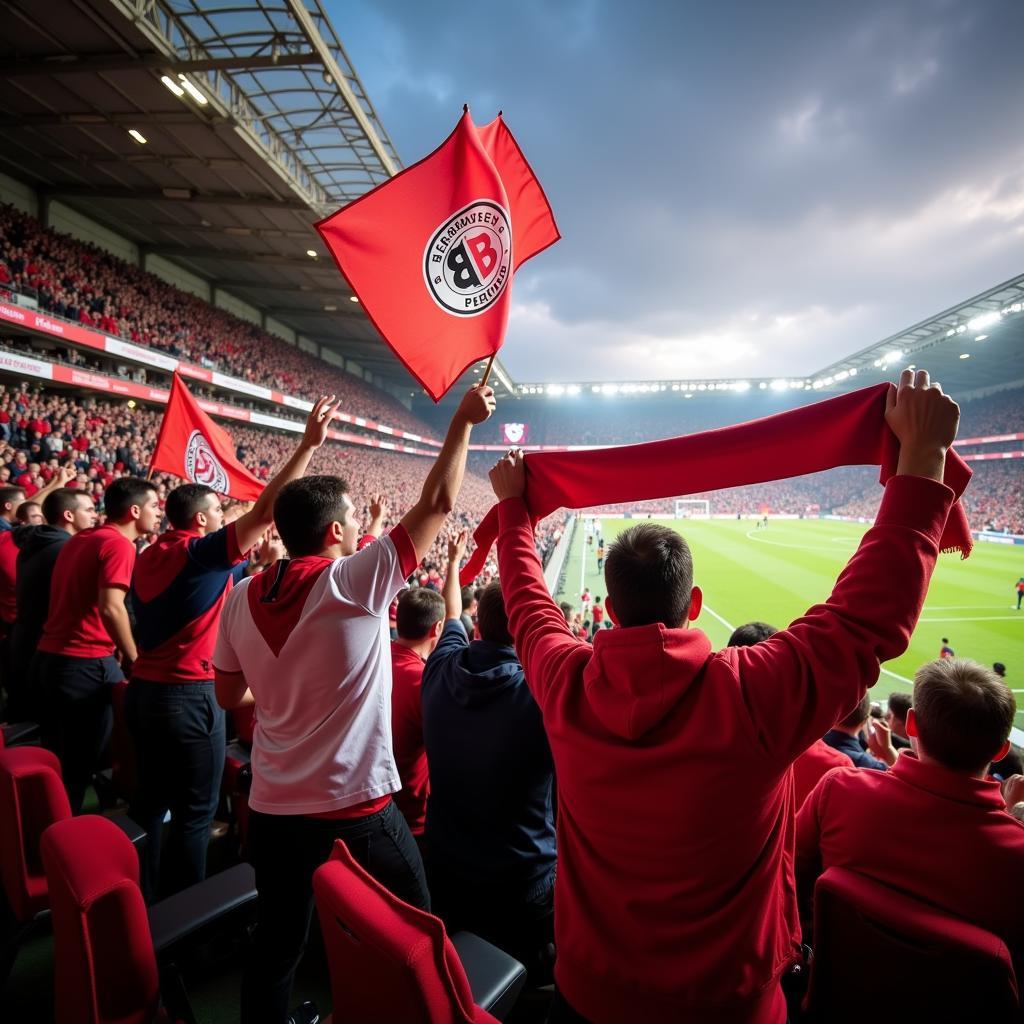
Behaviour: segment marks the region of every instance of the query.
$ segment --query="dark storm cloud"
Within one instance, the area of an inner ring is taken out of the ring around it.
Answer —
[[[468,101],[479,124],[502,109],[550,196],[564,239],[516,277],[514,316],[502,358],[518,379],[632,379],[648,376],[803,374],[1021,271],[1024,254],[1024,145],[1019,130],[1024,71],[1017,47],[1024,21],[1024,5],[1012,2],[815,3],[520,3],[486,7],[409,2],[328,4],[332,19],[405,163],[413,162],[439,143]]]

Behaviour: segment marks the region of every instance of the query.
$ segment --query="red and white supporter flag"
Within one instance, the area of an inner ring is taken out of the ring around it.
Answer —
[[[235,456],[235,447],[230,435],[203,411],[176,372],[150,466],[150,471],[165,471],[190,481],[208,486],[217,492],[241,500],[256,500],[265,487]]]
[[[471,363],[495,354],[502,344],[509,317],[512,276],[518,267],[560,238],[547,198],[501,116],[480,129],[473,123],[467,110],[445,142],[433,153],[316,225],[320,234],[381,335],[431,397],[437,402]]]

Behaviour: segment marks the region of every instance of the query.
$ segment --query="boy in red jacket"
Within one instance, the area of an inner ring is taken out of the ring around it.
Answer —
[[[941,482],[947,449],[955,437],[960,410],[923,371],[907,371],[888,397],[886,419],[901,444],[897,474],[888,484],[878,515],[827,601],[759,645],[713,652],[705,634],[689,626],[702,609],[689,549],[679,534],[646,521],[621,535],[605,558],[606,612],[620,628],[598,632],[593,647],[576,639],[546,589],[525,501],[525,469],[521,453],[509,453],[490,473],[499,508],[498,560],[513,639],[548,732],[558,780],[558,875],[556,885],[556,997],[550,1020],[618,1024],[640,1020],[775,1024],[787,1018],[779,978],[798,955],[799,929],[793,878],[793,800],[791,764],[857,701],[878,676],[880,663],[904,651],[921,609],[954,494]]]

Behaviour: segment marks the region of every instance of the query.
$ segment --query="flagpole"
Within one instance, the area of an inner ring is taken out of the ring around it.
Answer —
[[[492,353],[487,363],[481,382],[481,387],[486,386],[488,382],[489,376],[497,353]]]

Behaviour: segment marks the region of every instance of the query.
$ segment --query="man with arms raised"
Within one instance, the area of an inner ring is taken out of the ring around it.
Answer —
[[[461,488],[472,425],[486,421],[495,405],[491,388],[476,385],[463,398],[416,504],[391,531],[355,554],[358,536],[345,483],[338,477],[313,476],[283,487],[274,505],[275,524],[290,557],[236,587],[225,602],[214,659],[217,699],[224,708],[255,702],[249,847],[259,894],[255,945],[243,979],[242,1020],[279,1023],[285,1020],[294,973],[306,940],[312,912],[312,873],[328,858],[335,838],[342,838],[360,864],[407,903],[430,908],[420,851],[391,797],[401,786],[392,751],[390,641],[387,616],[390,604],[434,542]]]
[[[877,681],[880,663],[904,651],[921,608],[954,493],[942,483],[945,455],[955,436],[960,410],[923,371],[906,371],[887,399],[886,420],[901,443],[897,474],[889,481],[876,519],[826,602],[759,644],[713,652],[705,634],[689,626],[702,609],[689,549],[678,533],[647,522],[622,533],[605,557],[606,611],[618,628],[599,632],[592,647],[574,638],[545,587],[524,495],[525,471],[521,453],[501,459],[490,475],[499,504],[498,560],[513,639],[548,732],[558,783],[558,874],[556,884],[556,997],[550,1020],[618,1024],[640,1020],[780,1024],[787,1016],[779,979],[798,955],[799,928],[792,874],[793,800],[791,764]]]
[[[32,685],[40,697],[44,711],[42,725],[44,743],[59,755],[73,813],[77,812],[112,728],[110,685],[124,679],[114,655],[119,650],[125,665],[135,661],[137,653],[125,601],[136,559],[136,541],[159,528],[160,512],[156,488],[152,483],[132,476],[114,480],[104,494],[105,525],[78,533],[63,545],[54,566],[48,618],[32,666]]]
[[[139,649],[127,698],[127,716],[136,744],[140,786],[131,814],[149,834],[143,882],[148,895],[169,894],[204,879],[209,828],[218,802],[225,754],[225,720],[214,693],[213,652],[221,609],[231,582],[233,570],[273,522],[273,504],[282,486],[304,475],[314,452],[324,443],[335,406],[333,395],[320,398],[309,414],[303,436],[295,451],[249,511],[227,525],[219,495],[209,487],[189,482],[176,488],[167,496],[165,511],[171,527],[139,556],[131,587]],[[161,880],[161,826],[168,808],[171,813],[171,827]]]

